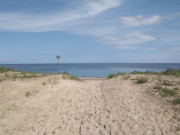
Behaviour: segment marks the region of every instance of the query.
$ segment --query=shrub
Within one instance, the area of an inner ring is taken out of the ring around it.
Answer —
[[[143,77],[139,77],[141,78],[137,78],[137,84],[140,84],[148,82],[148,79]]]
[[[114,74],[110,74],[110,76],[109,74],[107,78],[110,79],[116,77],[116,75]]]

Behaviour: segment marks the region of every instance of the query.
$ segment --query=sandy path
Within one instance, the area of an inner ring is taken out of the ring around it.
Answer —
[[[140,86],[135,86],[132,82],[115,79],[105,81],[99,80],[87,80],[83,82],[64,80],[59,79],[55,85],[50,84],[42,85],[42,79],[26,81],[20,83],[19,81],[5,82],[0,85],[0,112],[0,134],[5,135],[79,135],[100,135],[98,134],[107,135],[136,135],[134,134],[143,135],[156,135],[179,134],[175,132],[175,126],[177,125],[177,121],[173,121],[173,112],[171,108],[165,105],[145,92]],[[36,94],[27,98],[24,94],[28,89],[39,90]],[[46,83],[49,79],[45,79]]]
[[[102,88],[105,93],[106,99],[106,107],[113,111],[110,112],[113,116],[116,123],[117,128],[115,132],[114,133],[125,135],[137,135],[135,134],[142,135],[170,135],[178,134],[176,131],[176,127],[179,123],[178,120],[174,119],[174,112],[171,108],[171,107],[166,105],[155,98],[144,90],[143,86],[136,85],[130,81],[126,80],[126,81],[119,80],[117,79],[113,79],[101,85]]]

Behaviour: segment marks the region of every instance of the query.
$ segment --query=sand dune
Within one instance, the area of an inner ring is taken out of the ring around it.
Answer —
[[[0,134],[3,135],[77,135],[129,135],[177,135],[180,133],[176,129],[180,124],[177,118],[174,118],[175,113],[171,106],[167,104],[148,93],[144,85],[136,85],[130,80],[124,80],[121,78],[106,80],[87,80],[81,81],[63,80],[61,76],[50,76],[46,77],[42,77],[34,79],[11,81],[5,81],[0,83]]]

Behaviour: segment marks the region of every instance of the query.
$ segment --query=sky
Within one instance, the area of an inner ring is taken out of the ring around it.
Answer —
[[[0,64],[49,63],[56,63],[56,54],[61,56],[60,62],[63,63],[180,63],[180,0],[96,0],[0,0]]]

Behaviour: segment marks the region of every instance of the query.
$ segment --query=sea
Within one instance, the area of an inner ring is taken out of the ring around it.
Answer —
[[[33,72],[38,72],[46,74],[53,73],[59,73],[68,72],[68,73],[77,77],[81,77],[82,74],[84,74],[84,77],[94,77],[92,78],[106,77],[110,74],[116,73],[118,72],[125,73],[129,73],[135,71],[151,71],[160,72],[164,71],[168,69],[180,69],[180,63],[60,63],[58,67],[58,64],[0,64],[0,67],[7,67],[15,69],[15,70]]]

